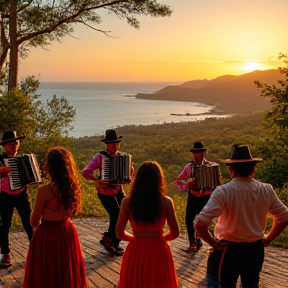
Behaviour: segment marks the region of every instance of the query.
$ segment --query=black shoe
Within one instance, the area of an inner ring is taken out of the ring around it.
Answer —
[[[114,247],[114,249],[121,252],[121,251],[125,251],[125,249],[119,246],[120,247]]]
[[[112,242],[111,238],[108,237],[104,235],[103,234],[102,239],[106,244],[106,246],[112,246]]]
[[[194,244],[190,244],[190,245],[186,251],[187,253],[192,254],[196,252],[197,252],[198,248],[197,244],[195,242]]]
[[[114,252],[112,251],[114,250],[112,246],[107,246],[107,242],[103,241],[105,240],[101,240],[99,241],[102,246],[104,246],[105,249],[110,252]]]
[[[203,245],[203,243],[201,239],[199,238],[196,239],[196,244],[198,248],[202,247]]]
[[[125,249],[121,247],[118,247],[117,250],[120,251],[125,251]]]
[[[11,256],[9,252],[8,254],[1,254],[0,259],[0,269],[4,268],[8,268],[12,266],[11,260]]]
[[[107,231],[103,233],[102,234],[102,235],[110,239],[111,238],[108,232]]]
[[[186,251],[187,253],[192,254],[198,251],[203,244],[200,238],[197,238],[194,242],[190,242],[190,245]]]
[[[123,248],[119,247],[115,248],[116,247],[112,247],[113,251],[112,251],[115,256],[122,256],[123,255],[125,250]]]

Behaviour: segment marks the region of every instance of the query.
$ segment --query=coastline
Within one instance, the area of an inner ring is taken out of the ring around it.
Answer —
[[[171,101],[180,102],[197,103],[199,107],[200,106],[210,106],[214,107],[212,108],[207,112],[201,113],[188,113],[190,112],[182,113],[174,113],[174,112],[169,115],[173,116],[186,117],[191,117],[210,115],[218,115],[220,116],[227,115],[227,117],[236,115],[238,114],[249,114],[253,111],[247,111],[247,113],[245,113],[245,109],[240,109],[241,111],[238,110],[232,109],[226,102],[226,105],[220,101],[215,102],[210,100],[205,102],[204,98],[201,102],[198,100],[190,99],[185,97],[184,99],[180,97],[178,96],[180,95],[174,97],[170,95],[166,96],[161,95],[161,97],[160,98],[158,94],[157,96],[157,90],[156,92],[146,93],[138,93],[135,95],[124,95],[124,97],[139,99],[143,100],[162,101]],[[257,112],[259,111],[254,111]]]
[[[134,96],[136,99],[149,100],[170,101],[199,103],[204,105],[213,106],[214,108],[210,110],[210,112],[205,115],[218,114],[216,115],[232,114],[246,115],[252,113],[266,111],[271,109],[270,97],[261,97],[259,90],[255,86],[250,87],[250,81],[247,87],[242,82],[236,86],[234,83],[218,86],[214,85],[208,86],[201,89],[184,88],[180,86],[176,87],[167,87],[153,93],[138,93]],[[187,116],[183,114],[178,116]],[[186,115],[189,116],[197,116],[195,115]]]
[[[227,115],[227,117],[238,115],[235,113],[230,113],[229,115],[228,111],[226,112],[217,108],[218,107],[213,107],[209,112],[199,113],[188,113],[190,112],[182,113],[171,113],[170,115],[174,116],[189,117],[194,116],[211,115]],[[164,99],[163,101],[165,101]],[[228,112],[228,116],[227,114]]]

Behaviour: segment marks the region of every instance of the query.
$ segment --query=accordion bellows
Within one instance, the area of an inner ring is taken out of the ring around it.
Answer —
[[[100,172],[98,169],[98,175],[95,175],[96,179],[100,179],[104,181],[113,183],[118,184],[123,184],[130,183],[132,179],[132,156],[129,154],[118,154],[114,156],[103,155],[102,158],[102,168]]]
[[[206,166],[204,165],[194,166],[193,176],[191,177],[195,178],[195,185],[193,189],[194,190],[200,190],[213,189],[217,186],[221,184],[221,177],[219,167],[219,165],[215,164],[216,165]]]
[[[36,156],[35,154],[25,154],[14,157],[8,158],[4,158],[5,165],[11,169],[11,173],[9,177],[10,188],[12,191],[17,190],[24,187],[29,184],[37,183],[41,183],[42,181],[40,174],[40,171]]]

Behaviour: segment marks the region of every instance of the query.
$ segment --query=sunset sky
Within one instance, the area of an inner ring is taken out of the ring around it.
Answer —
[[[109,82],[135,82],[160,81],[183,82],[196,79],[212,79],[222,75],[239,75],[255,70],[264,70],[280,67],[278,56],[280,52],[284,54],[288,52],[288,38],[287,34],[288,20],[288,0],[282,0],[189,0],[160,0],[160,2],[170,5],[173,11],[172,16],[163,18],[140,17],[141,26],[139,30],[132,28],[123,20],[119,20],[113,15],[108,15],[104,10],[102,21],[96,28],[110,31],[113,38],[79,25],[74,34],[74,38],[67,36],[62,39],[62,43],[55,43],[46,50],[41,48],[33,49],[27,59],[20,61],[20,77],[28,75],[37,75],[41,81],[86,81]]]

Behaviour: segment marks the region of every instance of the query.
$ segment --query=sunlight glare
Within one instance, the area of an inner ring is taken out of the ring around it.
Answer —
[[[251,72],[257,70],[264,70],[263,65],[257,62],[246,62],[248,63],[244,64],[242,69],[244,70],[242,71]]]

